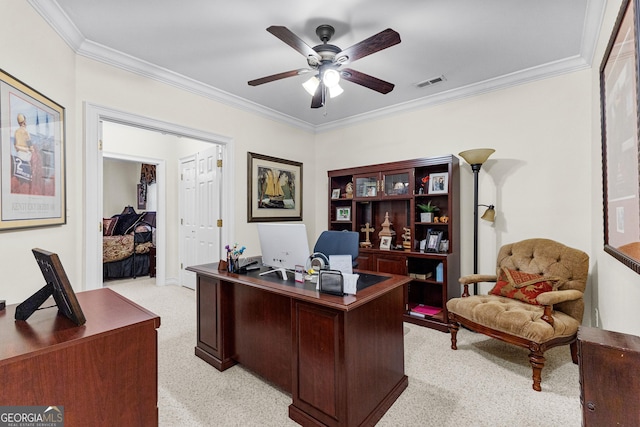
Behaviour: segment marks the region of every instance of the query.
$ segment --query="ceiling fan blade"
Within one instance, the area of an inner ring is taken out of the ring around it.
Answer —
[[[341,77],[346,80],[360,85],[381,93],[386,94],[392,91],[395,85],[391,83],[382,80],[366,74],[352,69],[345,69],[341,71]]]
[[[301,39],[287,28],[283,26],[270,26],[266,30],[293,48],[304,56],[307,57],[311,56],[319,60],[321,59],[320,55]]]
[[[252,86],[257,86],[262,84],[271,82],[290,77],[293,77],[298,75],[303,74],[311,70],[307,69],[300,69],[296,70],[293,70],[280,73],[249,81],[248,84]]]
[[[325,100],[325,86],[323,82],[320,82],[312,99],[311,108],[319,108],[323,106],[324,106]]]
[[[400,35],[395,31],[389,28],[362,41],[342,51],[336,56],[335,61],[344,64],[355,61],[361,58],[377,52],[400,43],[401,42]]]

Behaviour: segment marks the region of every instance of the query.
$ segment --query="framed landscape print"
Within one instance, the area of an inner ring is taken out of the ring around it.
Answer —
[[[247,205],[248,211],[247,216],[247,222],[288,221],[302,221],[302,179],[303,167],[302,163],[248,152],[248,196]]]
[[[63,107],[0,69],[0,208],[0,230],[66,224],[66,184],[64,123],[66,113]]]
[[[638,14],[638,0],[625,0],[622,4],[607,50],[600,68],[602,133],[604,234],[604,250],[636,272],[640,274],[640,173],[638,160],[640,153],[638,141],[638,69],[639,65],[637,32]]]

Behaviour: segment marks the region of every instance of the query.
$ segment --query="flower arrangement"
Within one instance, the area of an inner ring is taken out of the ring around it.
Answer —
[[[439,207],[436,206],[431,204],[431,201],[430,201],[426,204],[419,204],[415,205],[420,209],[421,212],[435,212],[440,210]]]
[[[246,248],[245,246],[238,248],[238,244],[236,243],[231,247],[230,245],[226,245],[225,248],[227,252],[227,256],[228,270],[230,272],[234,272],[237,270],[238,262],[240,255],[242,255]]]

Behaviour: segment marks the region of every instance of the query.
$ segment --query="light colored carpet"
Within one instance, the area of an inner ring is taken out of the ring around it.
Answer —
[[[578,367],[572,363],[568,347],[553,348],[545,353],[547,360],[542,373],[542,392],[533,391],[527,351],[463,329],[458,333],[458,351],[451,350],[449,334],[405,323],[405,371],[409,378],[409,386],[380,421],[377,426],[393,427],[402,426],[478,427],[487,426],[548,426],[577,427],[581,425]],[[154,279],[140,278],[132,281],[110,282],[109,287],[162,317],[158,333],[158,401],[160,426],[172,427],[183,426],[297,426],[288,416],[289,396],[238,365],[223,372],[218,371],[194,355],[196,340],[195,291],[177,286],[155,286]]]

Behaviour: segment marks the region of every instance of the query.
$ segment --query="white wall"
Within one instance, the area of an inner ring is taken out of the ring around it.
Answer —
[[[57,252],[71,281],[82,276],[82,231],[83,227],[82,202],[82,164],[79,154],[82,150],[74,136],[74,130],[82,124],[76,120],[75,95],[75,55],[50,27],[44,24],[38,14],[25,2],[20,1],[0,0],[3,22],[0,26],[0,49],[1,55],[0,68],[66,108],[66,166],[67,224],[60,226],[0,232],[0,299],[6,299],[8,304],[22,301],[44,285],[43,278],[30,250],[36,247]],[[76,289],[79,283],[75,280]]]
[[[105,186],[103,184],[103,218],[109,218],[116,214],[121,213],[125,206],[132,206],[137,210],[137,185],[140,181],[140,172],[141,164],[136,162],[105,158],[103,162],[103,173]]]
[[[591,178],[590,182],[592,195],[591,210],[593,214],[591,226],[592,247],[596,265],[592,272],[594,277],[592,289],[593,316],[594,324],[598,320],[597,326],[602,328],[631,334],[640,335],[640,311],[637,306],[640,301],[640,276],[608,254],[603,251],[604,236],[602,183],[600,97],[599,75],[598,71],[601,63],[621,5],[621,0],[607,1],[606,13],[604,18],[591,76],[592,96],[590,103],[591,109],[591,155],[593,159],[591,167]]]
[[[360,164],[384,162],[454,153],[473,148],[495,148],[495,152],[485,164],[479,174],[479,203],[496,205],[496,220],[494,224],[479,221],[479,272],[494,273],[497,250],[503,244],[531,237],[551,238],[587,252],[591,251],[590,229],[591,219],[590,127],[584,125],[590,122],[590,71],[583,71],[432,107],[318,135],[316,157],[317,161],[316,190],[318,194],[327,194],[326,170]],[[461,159],[461,274],[470,274],[473,268],[473,177],[470,167]],[[326,211],[320,211],[316,217],[316,228],[327,223]]]

